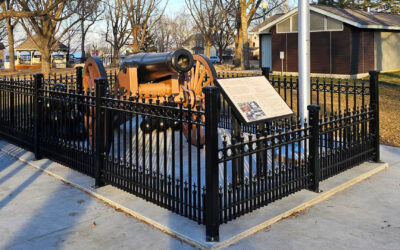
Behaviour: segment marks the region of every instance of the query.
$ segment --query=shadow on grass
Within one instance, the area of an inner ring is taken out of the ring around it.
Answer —
[[[397,84],[385,81],[380,80],[379,83],[379,85],[387,87],[400,89],[400,84]]]
[[[388,77],[400,79],[400,74],[390,73],[385,73],[381,75],[383,76],[381,77]]]

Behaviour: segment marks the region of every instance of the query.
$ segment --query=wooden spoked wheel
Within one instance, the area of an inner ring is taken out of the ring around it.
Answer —
[[[95,79],[99,78],[103,78],[107,79],[107,75],[104,67],[101,61],[98,57],[89,57],[85,63],[83,75],[83,88],[86,92],[88,90],[96,92],[96,88]],[[96,111],[94,107],[89,107],[87,112],[84,115],[84,119],[85,127],[88,132],[89,136],[89,142],[92,146],[94,142],[93,140],[96,129],[95,126],[94,119]]]
[[[86,60],[84,68],[83,85],[84,90],[91,89],[95,90],[95,79],[98,78],[106,78],[107,80],[107,74],[102,62],[101,61],[98,57],[90,57]]]
[[[186,106],[191,105],[191,108],[200,111],[205,109],[204,97],[202,91],[202,87],[210,86],[214,84],[214,79],[216,79],[216,72],[212,64],[206,56],[196,54],[193,55],[194,61],[194,67],[188,72],[186,77],[184,91],[186,95],[191,98],[190,102],[187,97]],[[191,126],[187,123],[183,123],[183,131],[186,138],[194,145],[198,145],[202,146],[205,142],[205,130],[204,126],[196,126],[196,124],[192,124]],[[194,114],[192,114],[192,120],[195,121],[199,118]],[[205,119],[203,114],[200,118],[204,123]],[[199,127],[200,131],[197,131]]]

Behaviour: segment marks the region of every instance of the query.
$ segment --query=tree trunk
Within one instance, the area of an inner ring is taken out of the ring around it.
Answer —
[[[205,54],[209,59],[210,57],[210,52],[212,44],[212,43],[210,40],[206,40]]]
[[[86,58],[85,51],[85,37],[86,35],[84,31],[84,21],[82,21],[81,24],[81,63],[84,63]]]
[[[11,24],[11,18],[6,18],[6,22],[8,35],[9,53],[9,71],[13,72],[16,70],[15,68],[15,64],[14,45],[14,39],[13,28]]]
[[[238,29],[238,32],[235,38],[235,53],[233,63],[236,67],[241,65],[242,49],[242,33],[240,29]]]
[[[46,76],[50,73],[51,67],[51,51],[47,48],[43,48],[45,49],[40,50],[41,56],[41,72]]]
[[[112,67],[117,67],[118,65],[119,54],[119,50],[118,46],[114,45],[113,48],[112,64]]]
[[[132,45],[132,49],[134,53],[138,53],[140,50],[140,48],[137,41],[136,40],[135,38],[134,41]]]
[[[242,45],[243,49],[242,53],[241,70],[247,70],[250,68],[249,59],[249,48],[248,29],[248,22],[246,14],[246,8],[242,7],[244,8],[241,8],[241,14],[242,34]]]
[[[223,58],[224,46],[219,46],[219,55],[221,62]]]

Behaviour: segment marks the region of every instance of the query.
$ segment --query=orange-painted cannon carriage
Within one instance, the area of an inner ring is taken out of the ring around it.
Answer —
[[[112,90],[114,94],[121,93],[132,93],[144,98],[145,102],[149,102],[149,98],[157,96],[166,97],[174,103],[181,104],[187,108],[189,107],[193,109],[204,109],[204,99],[202,93],[202,88],[213,84],[213,81],[216,77],[216,72],[213,66],[205,56],[201,55],[193,55],[188,51],[184,49],[180,49],[172,52],[162,53],[141,53],[130,56],[124,59],[120,64],[120,70],[118,74],[116,83]],[[84,69],[83,85],[85,89],[91,88],[95,89],[95,78],[107,78],[106,72],[101,62],[98,58],[92,57],[87,59]],[[205,137],[203,129],[197,132],[197,126],[193,124],[190,130],[189,125],[184,123],[182,128],[186,138],[194,145],[203,145],[205,142]],[[200,142],[198,142],[198,132],[200,132]],[[89,114],[86,119],[91,121]],[[147,132],[153,131],[150,128]],[[191,135],[188,134],[191,130]]]

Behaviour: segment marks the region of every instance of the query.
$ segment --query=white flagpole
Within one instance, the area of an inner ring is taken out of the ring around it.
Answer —
[[[298,3],[298,54],[299,76],[299,84],[298,88],[299,94],[299,108],[298,112],[303,124],[305,118],[308,122],[308,114],[307,107],[310,103],[310,15],[309,0],[299,0]]]

